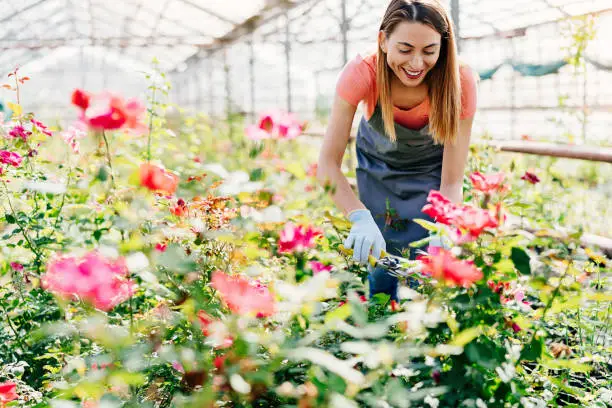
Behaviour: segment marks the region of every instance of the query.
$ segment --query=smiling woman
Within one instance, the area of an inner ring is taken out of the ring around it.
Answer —
[[[436,0],[391,0],[379,29],[377,53],[364,57],[358,56],[347,64],[340,76],[336,88],[337,95],[319,159],[319,179],[335,186],[334,201],[347,215],[353,226],[344,246],[353,249],[354,259],[365,263],[369,255],[380,257],[381,249],[395,255],[417,256],[409,244],[427,238],[428,232],[412,220],[425,217],[421,211],[430,192],[437,190],[454,202],[462,202],[462,179],[465,169],[473,118],[476,108],[476,86],[474,77],[468,67],[459,67],[452,24],[445,8]],[[356,147],[358,160],[357,175],[359,198],[355,196],[340,168],[356,107],[361,102],[365,102],[366,111],[358,130]],[[379,268],[370,271],[370,291],[372,295],[381,292],[397,298],[397,279]]]

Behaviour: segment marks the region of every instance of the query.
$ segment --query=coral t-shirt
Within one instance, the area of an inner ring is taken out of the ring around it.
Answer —
[[[372,115],[377,103],[376,70],[377,55],[373,54],[364,58],[359,55],[345,66],[339,77],[336,88],[337,94],[344,100],[356,107],[361,101],[365,101],[365,116],[368,120]],[[461,99],[461,119],[473,117],[476,111],[477,99],[476,78],[469,67],[462,65],[460,69]],[[420,104],[409,109],[400,109],[394,105],[394,118],[396,123],[411,129],[419,129],[428,124],[430,109],[429,100],[427,96]]]

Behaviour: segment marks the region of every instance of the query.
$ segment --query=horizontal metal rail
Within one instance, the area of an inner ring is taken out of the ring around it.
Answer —
[[[528,154],[561,158],[565,158],[612,163],[612,147],[560,144],[531,141],[492,141],[476,141],[475,144],[480,144],[484,146],[490,146],[500,151]],[[306,135],[314,137],[322,137],[324,132],[321,128],[304,131]],[[355,138],[355,134],[351,134],[350,143]]]
[[[491,146],[500,151],[554,157],[586,160],[612,163],[612,148],[592,146],[567,145],[527,141],[505,142],[488,141],[481,143],[487,146]],[[599,247],[608,258],[612,258],[612,238],[586,233],[581,236],[581,245],[584,247]],[[312,137],[322,137],[324,132],[309,130],[304,133]],[[356,188],[356,180],[353,178],[347,178],[352,188]],[[354,142],[355,135],[351,133],[350,143]]]

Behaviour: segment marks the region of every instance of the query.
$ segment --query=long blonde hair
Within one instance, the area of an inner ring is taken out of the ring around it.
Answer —
[[[441,41],[440,54],[437,62],[425,79],[428,85],[428,94],[430,102],[429,123],[429,128],[436,143],[443,144],[447,142],[454,143],[458,132],[461,109],[461,94],[459,72],[459,64],[457,56],[453,26],[447,11],[438,0],[392,0],[387,9],[380,27],[387,38],[392,34],[398,24],[404,21],[423,23],[431,27],[441,34]],[[385,131],[392,141],[396,140],[391,93],[391,68],[387,65],[386,55],[378,42],[377,75],[378,102],[381,109]]]

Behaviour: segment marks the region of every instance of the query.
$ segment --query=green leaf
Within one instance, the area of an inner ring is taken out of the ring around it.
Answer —
[[[344,394],[346,390],[346,383],[343,378],[336,374],[332,373],[330,373],[327,380],[327,384],[330,390],[334,391],[340,394]]]
[[[582,363],[575,359],[566,360],[556,359],[545,359],[542,361],[542,365],[548,368],[553,369],[568,369],[573,372],[587,372],[591,371],[593,367],[587,364]]]
[[[5,214],[5,218],[7,223],[12,224],[16,223],[16,221],[15,217],[11,214],[7,214],[9,213]]]
[[[253,181],[259,181],[264,179],[265,175],[265,173],[263,169],[261,168],[257,168],[253,170],[250,175],[250,180]]]
[[[144,375],[140,373],[130,373],[126,371],[115,373],[112,374],[109,382],[114,384],[116,383],[128,385],[140,385],[144,383],[146,379]]]
[[[336,228],[343,231],[346,230],[350,230],[350,229],[352,225],[350,221],[345,218],[338,217],[333,215],[328,211],[325,211],[324,215],[331,224]]]
[[[429,231],[437,232],[440,228],[437,224],[423,219],[413,219],[413,221]]]
[[[543,343],[542,339],[538,338],[534,338],[532,342],[524,346],[521,352],[520,356],[520,360],[532,361],[536,361],[540,359],[542,355],[543,349]]]
[[[530,262],[530,258],[528,254],[521,248],[513,247],[512,249],[511,258],[517,270],[524,275],[531,275]]]
[[[514,270],[516,266],[511,260],[507,259],[503,259],[498,262],[494,264],[495,269],[500,273],[504,275],[512,273],[512,274],[516,275],[516,271],[515,273]]]
[[[612,294],[600,293],[591,293],[593,294],[588,294],[586,295],[587,299],[592,300],[599,302],[612,302]]]
[[[505,352],[504,349],[497,346],[491,341],[485,337],[481,337],[478,341],[473,341],[465,347],[465,353],[471,362],[475,363],[487,369],[493,370],[501,365],[501,363],[505,360],[504,356]]]
[[[365,326],[368,322],[368,313],[365,305],[361,303],[361,301],[355,293],[348,296],[349,300],[348,304],[351,306],[351,313],[355,322],[359,326]]]
[[[476,338],[482,333],[482,327],[472,327],[462,331],[455,336],[449,343],[449,345],[456,346],[460,346],[462,347],[469,343]]]
[[[286,166],[286,170],[290,173],[294,175],[297,179],[302,179],[306,178],[306,172],[301,164],[297,162],[294,162]]]
[[[415,248],[421,247],[423,246],[433,239],[433,237],[426,237],[426,238],[413,242],[410,243],[409,246]]]
[[[334,321],[339,320],[344,320],[348,318],[351,314],[351,307],[347,302],[345,304],[326,314],[325,317],[325,323],[327,324]]]

